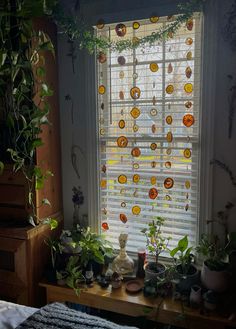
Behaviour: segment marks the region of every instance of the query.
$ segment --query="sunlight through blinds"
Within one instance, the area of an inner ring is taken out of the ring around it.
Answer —
[[[118,248],[118,237],[121,232],[125,232],[129,234],[127,249],[136,253],[138,247],[145,247],[145,238],[140,232],[142,228],[147,227],[147,223],[158,216],[166,218],[162,233],[172,237],[170,248],[176,246],[176,242],[187,233],[191,244],[196,242],[198,232],[199,152],[200,114],[200,68],[201,46],[201,15],[197,15],[191,21],[181,27],[175,35],[169,35],[168,39],[157,43],[151,46],[140,47],[120,53],[112,51],[107,53],[99,52],[97,56],[97,75],[98,95],[97,102],[99,126],[99,149],[100,197],[99,210],[102,229],[109,240]],[[141,20],[137,22],[125,22],[118,26],[114,24],[106,25],[101,29],[97,29],[97,35],[105,36],[111,40],[130,39],[136,40],[152,33],[168,23],[168,17],[161,17],[155,24],[148,20]],[[125,36],[120,36],[122,29],[125,24]]]

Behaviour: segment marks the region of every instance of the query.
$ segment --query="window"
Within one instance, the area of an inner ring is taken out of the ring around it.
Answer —
[[[118,235],[125,230],[129,235],[127,249],[136,252],[138,247],[145,244],[145,238],[140,232],[142,228],[146,227],[147,223],[158,216],[166,218],[162,233],[173,237],[169,245],[175,246],[177,241],[187,233],[191,244],[195,244],[198,236],[199,196],[199,186],[200,170],[199,166],[200,108],[200,94],[201,18],[199,14],[192,21],[181,27],[175,35],[169,35],[168,39],[151,46],[140,46],[135,49],[120,53],[112,51],[108,54],[98,53],[97,73],[98,95],[97,101],[99,128],[99,184],[100,188],[99,203],[99,217],[101,221],[101,226],[107,238],[118,248]],[[97,29],[98,35],[106,36],[112,40],[131,38],[137,42],[139,38],[149,35],[168,22],[169,17],[161,17],[157,22],[153,23],[149,20],[141,20],[137,22],[126,22],[119,26],[115,24],[106,25],[103,29]]]

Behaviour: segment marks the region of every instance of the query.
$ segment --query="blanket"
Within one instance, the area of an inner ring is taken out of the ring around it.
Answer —
[[[53,303],[43,307],[36,312],[27,319],[15,329],[26,329],[24,328],[33,329],[95,329],[93,328],[102,329],[136,329],[138,328],[128,326],[124,326],[116,324],[96,316],[92,316],[85,313],[68,308],[66,305],[59,303]]]

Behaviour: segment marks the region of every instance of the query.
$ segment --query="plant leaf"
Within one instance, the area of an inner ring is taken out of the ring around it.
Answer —
[[[4,170],[4,164],[1,160],[0,163],[0,174],[1,176]]]

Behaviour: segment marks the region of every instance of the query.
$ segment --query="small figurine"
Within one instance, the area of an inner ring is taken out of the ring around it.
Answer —
[[[115,272],[112,274],[111,281],[112,288],[120,288],[122,284],[122,276],[119,275],[119,273]]]
[[[128,256],[126,252],[126,245],[128,236],[129,235],[125,233],[121,233],[119,237],[119,241],[120,249],[119,255],[115,258],[112,264],[112,267],[113,271],[117,272],[122,275],[129,274],[133,273],[134,267],[134,262],[131,257]]]

